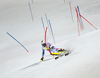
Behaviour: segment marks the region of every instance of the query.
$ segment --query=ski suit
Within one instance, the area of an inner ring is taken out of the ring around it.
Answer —
[[[47,43],[47,46],[52,54],[52,52],[56,52],[60,51],[49,43]],[[44,57],[45,51],[45,50],[49,51],[48,50],[45,45],[45,48],[43,45],[42,48],[42,57]]]

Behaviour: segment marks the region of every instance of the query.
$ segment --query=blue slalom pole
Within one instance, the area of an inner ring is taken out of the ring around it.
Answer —
[[[53,34],[53,30],[52,29],[50,19],[49,21],[48,19],[51,30],[54,42],[55,43],[54,35]]]
[[[45,34],[45,28],[42,16],[41,18],[42,24],[43,26],[44,32]]]
[[[47,23],[49,29],[49,33],[50,31],[49,23],[46,12],[45,15],[45,16]]]
[[[41,19],[44,31],[45,33],[44,21],[43,23],[43,18],[41,16]]]
[[[21,43],[10,34],[7,32],[7,34],[20,44],[27,52],[29,52]]]
[[[49,27],[48,23],[48,19],[46,13],[45,14],[45,15],[48,27]]]
[[[28,2],[29,6],[32,19],[33,21],[33,15],[31,7],[30,2]]]
[[[82,28],[83,28],[83,25],[82,20],[80,14],[79,6],[77,6],[79,17]]]

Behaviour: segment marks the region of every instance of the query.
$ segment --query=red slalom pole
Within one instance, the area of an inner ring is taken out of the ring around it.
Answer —
[[[79,17],[81,30],[85,29],[84,28],[83,23],[80,15]],[[79,6],[77,6],[78,16],[80,13]]]
[[[99,30],[97,28],[86,19],[80,14],[79,15],[85,20],[92,26],[97,30]]]
[[[44,38],[46,44],[46,35],[48,26],[47,28],[46,26],[45,35],[45,37]]]
[[[64,0],[64,4],[65,2],[65,0]]]
[[[49,47],[47,46],[46,39],[46,35],[48,26],[47,28],[46,26],[45,35],[44,39],[45,41],[46,47],[52,56],[55,57],[51,52],[49,49]]]
[[[69,2],[71,14],[72,20],[72,22],[74,22],[73,19],[72,10],[71,6],[71,2]]]
[[[77,16],[77,20],[78,30],[79,37],[80,35],[79,26],[80,22],[78,14],[78,11],[76,7],[75,8]]]

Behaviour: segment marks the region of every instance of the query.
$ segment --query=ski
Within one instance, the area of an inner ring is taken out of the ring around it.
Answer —
[[[61,57],[60,57],[69,55],[72,52],[69,50],[65,52],[65,49],[64,52],[62,51],[62,53],[61,52],[58,52],[58,53],[52,53],[58,56],[55,57],[55,60],[56,60]],[[58,55],[57,54],[58,54]]]

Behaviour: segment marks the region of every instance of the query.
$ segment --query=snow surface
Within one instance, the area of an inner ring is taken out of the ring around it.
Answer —
[[[21,1],[15,0],[1,0],[0,3],[0,78],[100,78],[100,29],[100,21],[99,23],[100,17],[100,0],[66,0],[64,4],[64,0],[33,0],[33,4],[31,0],[19,0]],[[45,58],[43,62],[39,61],[42,55],[41,45],[40,41],[44,39],[44,31],[42,26],[41,17],[43,17],[45,28],[47,25],[45,15],[46,12],[48,19],[50,19],[55,38],[56,44],[53,43],[52,35],[50,34],[48,29],[47,36],[48,42],[52,43],[54,45],[59,48],[63,48],[69,50],[73,50],[71,54],[70,55],[66,57],[62,57],[57,60],[55,60],[47,51],[45,54]],[[99,29],[97,30],[96,30],[84,20],[83,21],[84,25],[84,29],[81,33],[81,36],[78,36],[77,20],[76,15],[75,9],[76,5],[80,7],[81,14],[87,19],[95,26]],[[6,32],[8,32],[12,35],[24,45],[29,51],[29,53],[24,50],[20,45],[9,36],[8,36]],[[32,11],[33,13],[34,21],[32,21],[30,12],[28,4],[29,1],[31,4]],[[71,2],[74,22],[72,22],[69,4],[69,1]]]

